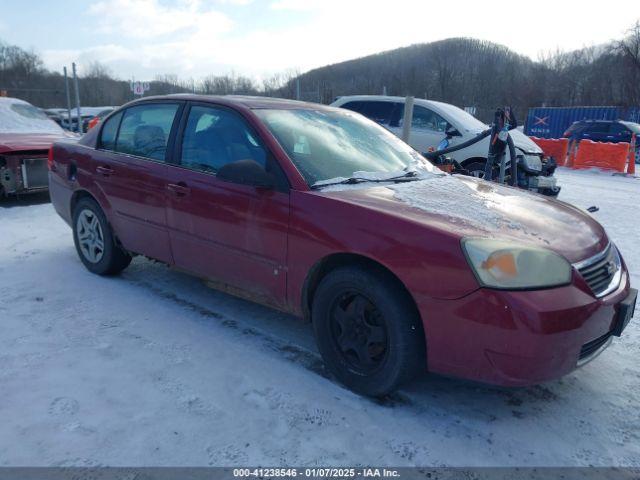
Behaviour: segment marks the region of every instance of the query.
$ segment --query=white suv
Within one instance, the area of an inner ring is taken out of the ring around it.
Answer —
[[[423,153],[437,148],[439,143],[445,138],[447,130],[455,134],[450,140],[451,146],[467,141],[488,128],[488,126],[460,108],[450,104],[415,98],[414,103],[412,125],[408,143],[416,150]],[[359,113],[377,122],[398,136],[401,136],[405,97],[379,96],[362,96],[343,96],[335,101],[332,106],[348,109]],[[489,148],[489,136],[476,144],[450,154],[475,176],[483,176]],[[518,154],[523,156],[523,160],[529,169],[535,171],[542,171],[542,150],[528,137],[518,130],[511,130],[511,134]]]

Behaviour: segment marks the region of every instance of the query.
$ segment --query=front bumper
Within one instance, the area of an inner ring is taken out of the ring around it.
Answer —
[[[618,288],[605,297],[596,298],[579,275],[575,272],[572,284],[554,289],[525,291],[502,291],[483,288],[457,300],[432,300],[418,301],[423,318],[427,343],[428,369],[433,372],[506,386],[526,386],[558,378],[572,371],[601,352],[602,348],[590,349],[591,358],[585,358],[583,348],[595,340],[604,338],[606,344],[614,331],[624,301],[635,291],[630,288],[626,269]]]

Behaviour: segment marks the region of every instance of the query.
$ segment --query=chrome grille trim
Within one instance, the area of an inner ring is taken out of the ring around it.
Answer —
[[[573,264],[573,265],[589,286],[596,297],[600,298],[605,296],[617,289],[620,284],[622,277],[622,273],[621,260],[617,248],[610,242],[603,251],[585,260]]]

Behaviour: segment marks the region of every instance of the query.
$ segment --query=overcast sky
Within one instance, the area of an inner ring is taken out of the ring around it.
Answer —
[[[34,50],[41,55],[49,69],[58,70],[74,61],[81,66],[96,60],[108,66],[113,74],[124,79],[152,80],[156,74],[176,74],[183,78],[199,78],[208,74],[224,74],[232,71],[258,78],[289,69],[307,70],[312,68],[403,46],[460,36],[491,40],[536,59],[540,53],[559,47],[564,50],[602,43],[621,36],[640,16],[640,0],[615,0],[609,9],[606,3],[591,7],[587,1],[514,1],[508,2],[400,0],[372,1],[346,0],[0,0],[0,40]]]

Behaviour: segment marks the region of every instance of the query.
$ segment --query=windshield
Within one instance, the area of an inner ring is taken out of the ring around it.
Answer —
[[[468,131],[482,131],[488,128],[488,126],[464,110],[453,105],[439,102],[433,102],[457,128],[462,128]]]
[[[64,131],[43,112],[29,103],[18,101],[6,101],[0,101],[0,133],[45,133],[62,134]]]
[[[362,116],[346,110],[283,110],[262,109],[254,111],[264,122],[310,186],[328,180],[360,176],[364,173],[398,175],[398,172],[420,169],[434,172],[436,168],[410,147],[388,131]]]
[[[624,125],[630,130],[634,133],[639,134],[640,134],[640,124],[636,123],[628,122],[620,122]]]

